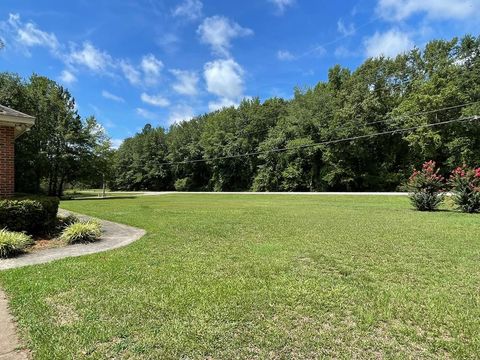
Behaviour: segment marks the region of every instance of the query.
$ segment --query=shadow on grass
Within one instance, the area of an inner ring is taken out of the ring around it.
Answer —
[[[100,200],[101,201],[111,200],[124,199],[134,199],[140,197],[138,196],[109,196],[105,197],[88,197],[68,198],[63,198],[60,200],[65,201],[92,201],[92,200],[96,201]]]

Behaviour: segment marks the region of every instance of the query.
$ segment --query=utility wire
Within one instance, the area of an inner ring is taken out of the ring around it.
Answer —
[[[315,143],[289,147],[271,149],[241,154],[223,156],[206,159],[189,160],[174,162],[166,162],[158,164],[160,165],[177,165],[194,163],[209,162],[219,160],[239,158],[260,155],[270,153],[279,153],[292,150],[310,148],[318,146],[335,144],[345,142],[368,138],[376,137],[391,134],[402,133],[416,130],[424,128],[430,128],[442,125],[458,122],[476,121],[480,120],[480,116],[475,115],[475,116],[464,117],[435,123],[416,126],[405,128],[400,128],[371,134],[359,135],[350,137],[324,141]]]
[[[378,124],[389,122],[391,119],[392,121],[415,117],[451,110],[461,108],[473,105],[480,103],[480,100],[475,101],[463,104],[451,106],[433,110],[425,111],[414,113],[404,114],[392,117],[388,117],[382,120],[372,121],[374,122],[368,122],[360,125],[364,126],[368,126]],[[248,135],[260,133],[269,131],[273,128],[268,128],[264,129],[247,132],[249,131],[239,131],[236,135]],[[340,126],[332,129],[332,131],[336,131],[348,128],[344,126]]]

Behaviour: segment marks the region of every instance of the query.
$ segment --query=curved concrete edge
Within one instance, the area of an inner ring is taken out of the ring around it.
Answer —
[[[101,223],[103,233],[100,240],[97,242],[85,244],[78,244],[57,248],[48,249],[33,253],[24,254],[14,258],[4,259],[0,259],[0,271],[10,269],[33,265],[46,263],[57,260],[69,257],[75,257],[102,252],[125,246],[139,239],[145,235],[145,230],[104,220],[98,219]],[[90,217],[59,209],[59,215],[64,215],[73,214],[83,220],[92,219]]]

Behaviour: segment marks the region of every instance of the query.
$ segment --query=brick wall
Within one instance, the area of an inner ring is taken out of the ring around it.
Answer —
[[[0,198],[7,197],[12,197],[14,190],[14,127],[0,127]]]

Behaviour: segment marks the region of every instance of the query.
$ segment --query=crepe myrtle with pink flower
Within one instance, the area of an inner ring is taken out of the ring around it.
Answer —
[[[420,211],[432,211],[436,210],[444,198],[445,180],[443,176],[439,174],[440,169],[436,167],[436,162],[432,160],[423,163],[421,170],[414,169],[414,170],[407,183],[406,187],[410,194],[409,195],[411,201],[415,208]]]
[[[450,176],[449,181],[453,195],[453,199],[459,210],[468,213],[480,213],[480,167],[469,167],[464,165],[453,170]]]

